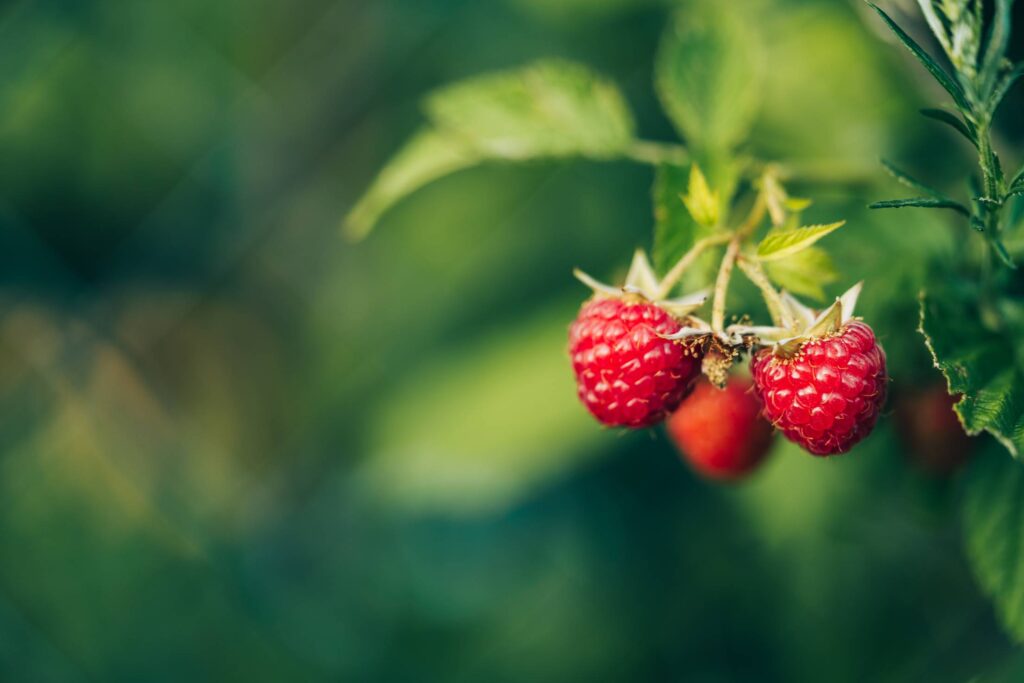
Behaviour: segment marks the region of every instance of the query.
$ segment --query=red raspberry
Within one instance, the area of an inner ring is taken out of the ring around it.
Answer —
[[[765,417],[789,439],[815,455],[824,456],[844,453],[870,433],[876,423],[886,392],[887,375],[885,354],[869,326],[859,321],[850,321],[834,334],[806,341],[792,358],[776,356],[770,349],[763,349],[752,358],[751,367],[757,392],[762,402]]]
[[[676,333],[682,325],[663,309],[641,298],[628,296],[624,298],[594,298],[583,305],[569,332],[569,350],[577,380],[579,397],[590,412],[604,425],[643,428],[656,424],[677,407],[688,392],[700,371],[700,360],[698,354],[677,343],[663,339],[658,335]]]
[[[699,382],[692,394],[667,421],[667,428],[670,436],[692,467],[702,474],[712,479],[733,480],[741,478],[752,471],[763,461],[771,445],[773,433],[771,425],[760,416],[761,406],[752,389],[751,379],[732,376],[723,390],[705,381]]]

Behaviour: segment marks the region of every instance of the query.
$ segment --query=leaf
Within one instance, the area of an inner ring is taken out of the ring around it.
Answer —
[[[547,157],[580,156],[603,159],[616,156],[628,148],[634,138],[633,118],[621,93],[614,85],[584,66],[561,60],[544,60],[519,69],[480,76],[442,88],[426,98],[425,109],[435,126],[458,135],[471,147],[487,158],[519,160]]]
[[[1004,265],[1012,269],[1016,269],[1016,264],[1012,258],[1003,242],[999,239],[994,237],[989,240],[993,250]]]
[[[980,92],[984,94],[989,92],[995,85],[999,71],[1003,64],[1010,35],[1011,15],[1010,17],[1011,4],[1010,0],[995,0],[995,8],[987,43],[986,49],[979,74]]]
[[[839,278],[839,274],[829,254],[824,250],[817,247],[810,247],[789,257],[766,263],[766,269],[770,278],[780,286],[790,292],[823,301],[825,297],[824,286],[836,282]]]
[[[753,122],[760,103],[760,50],[756,38],[728,3],[701,2],[692,4],[676,14],[662,39],[655,65],[655,86],[662,105],[679,132],[692,146],[715,149],[730,149],[746,136]]]
[[[357,239],[363,237],[370,232],[383,213],[401,199],[423,186],[441,177],[476,164],[482,159],[480,154],[452,137],[435,130],[425,129],[413,136],[405,145],[385,166],[345,219],[345,229],[350,236]]]
[[[793,255],[809,247],[822,238],[844,225],[846,221],[840,221],[831,224],[807,226],[791,230],[781,230],[770,232],[759,245],[757,251],[757,257],[762,261],[776,261]]]
[[[886,170],[897,180],[901,183],[912,189],[918,190],[937,198],[943,197],[942,193],[907,174],[885,159],[880,160]]]
[[[1017,80],[1024,76],[1024,63],[1018,64],[1002,78],[993,90],[988,103],[990,112],[994,112],[1002,101],[1006,94],[1013,86]]]
[[[1007,194],[1007,196],[1024,193],[1024,166],[1017,173],[1011,182]]]
[[[670,164],[662,164],[657,167],[652,194],[655,225],[652,255],[657,272],[663,275],[680,259],[707,230],[696,223],[680,197],[681,189],[687,186],[689,167]]]
[[[869,6],[873,8],[898,38],[926,68],[936,80],[950,95],[961,110],[967,112],[972,110],[962,89],[938,63],[915,41],[895,23],[888,14],[874,4],[869,2]]]
[[[954,406],[967,432],[974,435],[987,430],[1017,458],[1024,448],[1024,373],[1015,354],[1018,342],[1014,334],[1003,335],[987,331],[976,311],[976,304],[958,302],[953,295],[929,296],[922,294],[920,302],[920,323],[919,328],[931,353],[935,364],[945,377],[951,394],[963,394],[963,399]]]
[[[925,208],[941,208],[952,209],[966,216],[970,216],[970,211],[960,203],[950,200],[922,197],[912,198],[880,201],[870,204],[868,208],[873,209],[883,209],[912,207]]]
[[[972,124],[945,110],[930,108],[920,110],[920,114],[932,119],[946,124],[951,127],[962,135],[976,147],[978,147],[977,133]]]
[[[579,156],[603,159],[617,156],[633,143],[633,118],[618,88],[583,66],[559,60],[546,60],[515,70],[477,77],[439,89],[424,104],[435,126],[420,131],[390,160],[345,220],[347,232],[356,239],[370,232],[382,214],[399,200],[435,179],[488,160],[521,160],[549,157]]]
[[[712,191],[698,165],[695,163],[691,165],[687,194],[682,196],[682,200],[690,214],[697,223],[705,227],[713,227],[718,223],[720,216],[720,201],[718,193]]]
[[[1006,457],[1000,452],[985,452],[972,463],[965,482],[963,504],[963,522],[967,554],[972,570],[983,590],[995,603],[996,611],[1006,630],[1018,641],[1024,641],[1024,464]]]

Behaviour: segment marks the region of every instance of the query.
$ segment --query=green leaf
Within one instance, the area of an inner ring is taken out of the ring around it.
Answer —
[[[718,193],[711,190],[704,175],[701,171],[698,164],[694,163],[691,166],[687,193],[682,196],[682,200],[690,214],[697,223],[708,228],[715,226],[718,222],[720,217],[720,199]]]
[[[1024,166],[1017,173],[1011,182],[1007,194],[1007,196],[1024,193]]]
[[[780,286],[792,293],[809,297],[822,301],[826,298],[823,287],[839,280],[839,274],[829,254],[818,247],[810,247],[798,253],[766,264],[766,269],[770,278]]]
[[[922,197],[912,198],[880,201],[870,204],[868,208],[873,209],[883,209],[912,207],[925,208],[944,208],[954,210],[966,216],[970,216],[970,211],[960,203],[950,200]]]
[[[698,2],[677,13],[662,39],[655,66],[655,85],[660,100],[669,117],[683,136],[692,146],[715,149],[729,149],[745,138],[755,118],[760,102],[760,51],[756,38],[728,3]]]
[[[1024,641],[1024,464],[1006,457],[1000,452],[985,452],[972,463],[965,482],[963,504],[963,520],[967,554],[972,570],[983,590],[995,603],[996,611],[1007,631],[1018,641]]]
[[[1012,269],[1016,269],[1016,264],[1004,244],[1000,239],[994,237],[989,240],[992,248],[1002,263],[1006,266]]]
[[[357,238],[369,233],[382,214],[403,197],[440,177],[488,160],[521,160],[549,157],[579,156],[602,159],[621,155],[634,141],[632,115],[617,88],[585,67],[560,60],[544,60],[516,70],[482,76],[444,87],[428,97],[425,106],[435,126],[419,132],[391,159],[345,220],[348,233]]]
[[[908,187],[925,193],[937,198],[942,198],[943,196],[941,192],[917,180],[885,159],[880,160],[886,170],[897,180]]]
[[[680,197],[681,190],[687,186],[689,175],[689,167],[662,163],[657,167],[652,194],[652,199],[655,223],[652,255],[656,271],[662,276],[708,231],[696,223]]]
[[[943,68],[886,13],[873,3],[868,3],[880,16],[897,37],[925,67],[936,80],[950,95],[959,108],[965,112],[971,111],[971,107],[962,89]]]
[[[790,230],[778,230],[769,233],[759,245],[757,251],[757,257],[762,261],[776,261],[793,255],[809,247],[822,238],[844,225],[846,221],[841,221],[823,225],[812,225]]]
[[[1002,101],[1006,94],[1021,77],[1024,76],[1024,62],[1016,65],[1013,69],[1006,73],[996,86],[993,91],[988,103],[990,112],[994,112]]]
[[[581,156],[602,159],[617,156],[626,150],[634,140],[634,123],[624,98],[614,85],[584,66],[560,60],[543,60],[523,68],[480,76],[442,88],[428,97],[425,104],[428,115],[437,128],[455,133],[486,158],[520,160],[547,157]]]
[[[988,93],[995,85],[998,74],[1003,64],[1010,36],[1011,14],[1011,0],[995,0],[995,9],[985,53],[979,74],[980,90],[982,94]]]
[[[416,134],[405,145],[385,166],[345,219],[345,229],[352,238],[361,238],[370,232],[383,213],[401,199],[423,186],[443,176],[479,163],[482,158],[480,154],[453,137],[435,130],[427,129]]]
[[[987,430],[1017,458],[1024,448],[1024,373],[1015,354],[1019,340],[1014,334],[1003,335],[987,331],[977,311],[976,304],[959,302],[953,295],[929,296],[922,294],[920,305],[920,322],[919,331],[923,334],[936,366],[945,376],[951,394],[963,394],[963,398],[955,407],[967,432],[973,435]]]
[[[973,125],[948,111],[940,109],[928,108],[920,110],[920,114],[932,119],[946,124],[962,135],[976,147],[978,147],[977,133]]]

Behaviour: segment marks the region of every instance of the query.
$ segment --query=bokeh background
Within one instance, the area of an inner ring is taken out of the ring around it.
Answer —
[[[447,178],[402,202],[363,243],[344,240],[339,223],[382,165],[420,123],[419,101],[430,89],[459,78],[554,55],[589,63],[624,88],[645,138],[673,139],[652,92],[651,66],[670,3],[647,0],[185,0],[148,3],[9,0],[0,6],[0,679],[7,681],[626,681],[960,681],[1015,665],[1014,652],[966,567],[958,527],[956,478],[931,478],[912,466],[891,415],[851,456],[824,461],[779,442],[767,467],[742,486],[708,485],[688,470],[659,431],[623,435],[598,428],[577,403],[564,349],[566,326],[586,292],[569,275],[573,265],[612,280],[634,247],[649,243],[651,169],[626,163],[557,162],[484,167]],[[810,219],[847,218],[851,224],[824,243],[840,260],[845,282],[867,279],[862,305],[891,356],[894,398],[939,382],[917,337],[915,296],[928,268],[961,246],[964,233],[930,212],[869,213],[865,204],[894,194],[876,160],[883,154],[946,184],[972,159],[951,136],[915,114],[938,96],[926,77],[854,0],[742,0],[767,49],[766,98],[748,152],[818,166],[828,180],[800,190],[816,199]],[[1019,92],[1004,105],[999,142],[1019,151],[1024,133]]]

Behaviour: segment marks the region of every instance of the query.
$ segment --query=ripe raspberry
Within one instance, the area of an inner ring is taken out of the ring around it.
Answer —
[[[760,416],[761,406],[752,389],[751,379],[732,376],[724,389],[719,389],[706,381],[699,382],[692,394],[667,421],[667,428],[670,436],[692,467],[702,474],[712,479],[733,480],[741,478],[752,471],[763,461],[771,445],[773,433],[771,425]]]
[[[662,308],[639,296],[628,295],[620,298],[595,298],[584,304],[569,333],[569,350],[577,380],[579,397],[590,412],[604,425],[643,428],[656,424],[677,407],[689,391],[700,370],[700,359],[695,351],[659,336],[678,332],[682,325]]]
[[[751,367],[757,393],[762,402],[765,417],[789,439],[815,455],[824,456],[844,453],[870,433],[876,423],[886,392],[887,375],[885,354],[868,325],[852,319],[831,335],[814,337],[803,343],[793,357],[776,356],[771,349],[763,349],[752,358]]]
[[[922,391],[900,397],[896,407],[897,427],[908,447],[907,453],[912,462],[927,473],[938,476],[949,475],[970,458],[974,447],[974,440],[966,434],[953,408],[958,399],[948,394],[944,385],[934,385]]]

